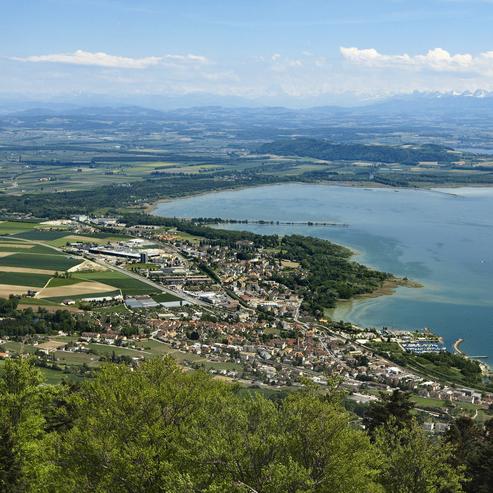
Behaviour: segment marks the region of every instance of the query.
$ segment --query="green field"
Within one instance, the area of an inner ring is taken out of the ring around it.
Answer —
[[[52,277],[47,287],[51,288],[56,287],[66,286],[76,284],[81,282],[81,280],[76,278],[74,278]]]
[[[63,296],[44,298],[52,302],[58,303],[62,303],[64,300],[68,299],[76,301],[81,300],[88,298],[96,298],[109,297],[113,297],[121,295],[121,293],[118,289],[114,291],[104,292],[93,293],[89,293],[73,295],[73,294]]]
[[[106,306],[96,307],[92,309],[92,312],[101,314],[105,314],[112,315],[116,313],[124,313],[128,312],[128,310],[125,305],[122,302],[121,304],[113,305]]]
[[[53,250],[51,254],[21,253],[16,253],[12,255],[0,258],[0,266],[16,267],[31,268],[64,271],[79,264],[81,261],[62,254],[57,254]]]
[[[90,367],[97,367],[99,363],[98,362],[98,358],[96,355],[82,352],[55,351],[54,355],[58,363],[64,364],[68,366],[79,366],[85,363],[87,365]]]
[[[23,251],[30,251],[31,249],[21,249],[16,246],[18,245],[14,245],[10,246],[0,246],[0,252],[11,252],[16,251],[14,252]]]
[[[5,222],[0,222],[0,235],[8,235],[17,234],[22,232],[31,230],[39,226],[39,224],[34,222],[19,222],[7,221]]]
[[[98,281],[99,282],[110,285],[121,290],[124,295],[140,295],[156,293],[158,290],[139,280],[129,277],[122,273],[115,271],[106,271],[100,272],[77,273],[77,279]]]
[[[74,374],[63,372],[65,371],[56,370],[48,368],[39,368],[44,379],[47,384],[55,385],[60,383],[64,381],[73,382],[79,382],[83,380],[83,377]]]
[[[22,241],[18,240],[16,243],[12,242],[8,242],[4,239],[1,240],[0,252],[28,253],[31,254],[35,253],[46,254],[54,255],[55,254],[59,254],[55,249],[45,246],[31,243],[27,241]],[[5,243],[10,243],[8,245]]]
[[[69,242],[91,242],[100,245],[105,244],[109,242],[128,240],[128,237],[120,236],[96,235],[86,234],[82,235],[70,234],[66,234],[62,237],[60,237],[53,240],[49,241],[49,244],[56,247],[61,247],[65,246]]]
[[[412,400],[415,404],[417,407],[428,408],[445,408],[447,404],[447,402],[443,400],[428,398],[418,396],[414,396],[413,395]]]
[[[38,241],[49,241],[58,239],[64,237],[68,235],[68,231],[62,231],[42,230],[32,229],[32,230],[24,232],[19,233],[14,235],[15,237],[29,240]]]
[[[31,345],[20,343],[22,342],[8,341],[2,344],[2,345],[7,351],[19,353],[20,354],[29,353],[31,354],[35,352],[35,347]]]
[[[19,240],[16,238],[8,236],[4,236],[0,235],[1,236],[0,241],[2,243],[12,243],[14,244],[19,243]],[[0,227],[2,225],[1,221],[0,223]]]
[[[160,302],[177,301],[182,299],[172,294],[166,293],[161,293],[152,295],[152,297],[156,302]]]
[[[0,284],[17,285],[21,286],[40,287],[38,288],[44,287],[51,277],[50,275],[31,273],[7,272],[0,272]]]
[[[51,306],[58,306],[58,304],[50,301],[48,299],[38,298],[26,297],[22,297],[19,304],[26,305],[33,307],[33,309],[36,309],[36,307]]]
[[[0,253],[13,253],[0,258],[0,266],[27,269],[41,269],[59,272],[64,272],[79,264],[82,260],[71,257],[46,245],[63,246],[69,241],[92,241],[99,243],[128,239],[128,237],[105,233],[91,233],[80,235],[74,234],[67,230],[56,231],[37,229],[41,226],[37,223],[9,222],[0,223],[0,234],[15,235],[7,238],[0,238]],[[159,293],[159,289],[154,288],[148,284],[119,272],[111,270],[102,272],[81,272],[73,273],[69,278],[55,277],[48,274],[29,272],[24,273],[0,272],[0,284],[39,287],[44,287],[49,282],[48,287],[53,288],[73,285],[83,281],[92,281],[101,282],[115,289],[106,292],[78,295],[69,295],[46,298],[46,303],[55,304],[63,301],[68,298],[76,300],[120,295],[146,295]],[[163,295],[160,301],[169,301],[179,299],[170,295]],[[47,244],[37,244],[36,241]]]
[[[0,236],[5,235],[11,236],[8,238],[2,238],[1,242],[12,242],[24,240],[45,242],[56,247],[64,246],[69,241],[88,241],[90,238],[94,243],[101,244],[110,241],[119,241],[129,238],[124,235],[118,235],[103,232],[78,235],[63,226],[57,226],[56,230],[48,229],[52,226],[39,224],[35,222],[9,221],[4,222],[0,222]],[[49,248],[40,246],[41,250]],[[0,251],[10,251],[4,250],[0,249]],[[9,248],[5,246],[1,248]]]
[[[19,249],[19,253],[35,253],[53,255],[64,255],[60,252],[59,252],[53,248],[39,244],[29,243],[30,242],[25,242],[26,244],[30,244],[32,248],[26,249]]]

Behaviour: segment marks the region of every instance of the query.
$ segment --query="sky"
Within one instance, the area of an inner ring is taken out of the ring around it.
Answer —
[[[0,98],[62,99],[83,95],[134,99],[160,95],[164,97],[209,94],[227,101],[254,101],[264,104],[296,105],[370,100],[396,94],[417,91],[459,92],[484,90],[493,92],[493,0],[87,0],[0,0]]]

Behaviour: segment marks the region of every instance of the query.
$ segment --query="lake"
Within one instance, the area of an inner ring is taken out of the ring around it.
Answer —
[[[332,316],[366,326],[405,328],[430,328],[444,336],[448,347],[459,337],[465,339],[462,347],[468,354],[489,356],[487,361],[491,366],[493,359],[493,188],[468,188],[421,190],[353,187],[305,184],[283,184],[207,194],[160,203],[154,211],[156,215],[184,217],[217,217],[239,219],[293,221],[314,221],[347,224],[347,227],[330,226],[237,224],[223,226],[230,229],[241,229],[266,234],[304,234],[326,239],[348,246],[357,252],[355,259],[370,266],[418,281],[425,287],[418,289],[400,287],[394,295],[340,304]]]

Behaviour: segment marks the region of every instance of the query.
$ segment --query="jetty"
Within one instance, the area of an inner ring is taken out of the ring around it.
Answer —
[[[465,354],[460,348],[460,346],[464,340],[461,337],[454,342],[453,347],[455,353],[458,354],[465,356]],[[473,359],[488,359],[488,356],[478,355],[480,356],[467,356],[468,358]]]
[[[464,355],[463,351],[460,349],[460,345],[463,343],[464,339],[460,338],[453,343],[453,348],[455,353],[457,354]]]
[[[350,225],[346,223],[340,223],[328,221],[297,221],[275,220],[264,220],[260,219],[256,220],[252,219],[237,219],[209,218],[204,219],[200,218],[193,218],[192,221],[194,222],[206,224],[246,224],[269,225],[283,225],[306,226],[331,227],[342,227],[346,228]]]

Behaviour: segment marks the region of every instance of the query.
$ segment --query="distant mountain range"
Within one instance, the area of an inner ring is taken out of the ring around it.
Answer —
[[[267,105],[260,99],[254,100],[231,96],[227,97],[200,93],[178,96],[149,95],[136,97],[118,98],[96,95],[69,97],[43,101],[17,99],[12,97],[0,97],[0,114],[10,114],[20,112],[28,112],[33,115],[62,114],[72,115],[77,114],[86,114],[107,113],[110,108],[112,112],[128,116],[135,114],[142,116],[184,109],[188,111],[192,108],[202,112],[204,108],[223,108],[230,111],[238,109],[260,111],[271,113],[284,112],[309,115],[324,114],[344,115],[371,114],[389,115],[396,114],[421,114],[429,111],[433,116],[462,114],[466,111],[483,116],[493,110],[493,92],[477,91],[461,93],[415,93],[395,96],[387,98],[368,99],[352,97],[352,105],[321,104],[328,99],[322,97],[299,101],[301,107],[291,107],[292,101],[280,98],[278,106]],[[350,97],[342,97],[343,102],[349,103]]]

